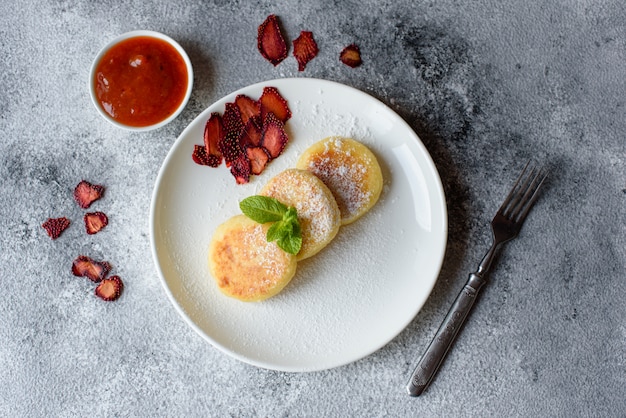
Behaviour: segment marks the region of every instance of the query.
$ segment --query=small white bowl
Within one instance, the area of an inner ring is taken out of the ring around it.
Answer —
[[[102,48],[95,58],[90,69],[89,82],[89,87],[91,99],[95,107],[102,117],[115,126],[128,130],[135,131],[147,131],[159,128],[167,124],[176,118],[182,111],[188,103],[192,91],[193,83],[193,71],[191,62],[185,50],[173,39],[161,33],[147,30],[137,30],[122,34],[115,38]],[[150,37],[162,40],[168,43],[175,48],[185,62],[187,73],[187,86],[185,95],[182,101],[176,110],[169,116],[165,119],[151,125],[138,127],[123,124],[112,118],[101,106],[96,94],[95,84],[96,68],[105,54],[113,47],[119,43],[128,39],[137,37]]]

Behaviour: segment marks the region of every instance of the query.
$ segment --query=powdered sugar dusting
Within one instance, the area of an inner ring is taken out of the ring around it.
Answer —
[[[245,249],[246,250],[244,256],[248,256],[250,260],[254,260],[259,268],[266,272],[264,284],[268,286],[272,284],[276,278],[284,274],[285,268],[284,262],[278,261],[284,259],[283,255],[279,247],[272,243],[266,241],[264,228],[260,225],[255,225],[252,232],[244,235]]]
[[[330,188],[334,195],[341,212],[343,219],[352,219],[359,215],[370,206],[370,202],[374,197],[367,180],[368,174],[375,162],[363,155],[353,155],[352,150],[345,142],[343,137],[332,137],[325,140],[323,152],[313,154],[308,162],[307,169],[315,174]]]

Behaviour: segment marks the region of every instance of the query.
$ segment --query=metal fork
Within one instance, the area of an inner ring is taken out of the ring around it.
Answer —
[[[426,388],[433,378],[462,326],[477,297],[479,291],[487,281],[486,277],[494,259],[496,252],[500,245],[516,237],[521,229],[523,223],[538,195],[538,191],[547,176],[541,169],[531,166],[529,161],[491,222],[493,240],[491,247],[481,262],[476,272],[470,274],[467,282],[453,304],[433,339],[419,361],[406,388],[410,396],[419,396]]]

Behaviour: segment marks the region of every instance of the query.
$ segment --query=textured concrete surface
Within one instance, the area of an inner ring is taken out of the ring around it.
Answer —
[[[623,1],[374,1],[252,2],[238,1],[5,1],[0,4],[0,362],[0,416],[583,416],[622,417],[626,415],[626,108],[626,7]],[[414,128],[432,155],[445,186],[449,213],[449,242],[442,272],[426,305],[404,332],[381,350],[353,364],[322,372],[295,374],[263,370],[239,362],[214,349],[181,320],[162,289],[150,255],[148,220],[151,193],[159,168],[176,138],[192,119],[214,101],[239,88],[267,79],[304,76],[338,81],[370,93],[392,107]],[[136,29],[153,29],[174,37],[188,52],[196,72],[194,93],[185,111],[169,126],[149,133],[128,133],[106,123],[91,106],[87,88],[89,65],[100,48],[117,34]],[[480,300],[432,386],[417,400],[405,395],[404,384],[455,296],[490,244],[488,222],[523,161],[531,157],[552,167],[549,183],[519,238],[504,249]],[[275,68],[261,58],[256,49],[256,28],[270,12],[279,15],[287,38],[294,39],[301,30],[312,30],[320,48],[320,55],[300,74],[293,56]],[[71,261],[79,252],[108,259],[127,284],[122,299],[109,305],[93,297],[93,285],[70,274]],[[83,178],[106,185],[106,197],[97,206],[111,217],[107,230],[88,237],[80,226],[83,211],[72,202],[72,188]],[[59,240],[51,241],[39,225],[50,216],[68,216],[74,223]],[[352,70],[337,61],[339,50],[352,41],[361,46],[364,64]]]

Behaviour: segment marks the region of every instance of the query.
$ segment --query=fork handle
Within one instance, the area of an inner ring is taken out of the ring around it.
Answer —
[[[409,395],[414,396],[419,396],[426,388],[436,373],[443,361],[456,336],[463,325],[468,314],[473,306],[479,291],[486,281],[480,273],[471,273],[467,282],[455,300],[433,339],[419,361],[408,383],[407,388]]]

